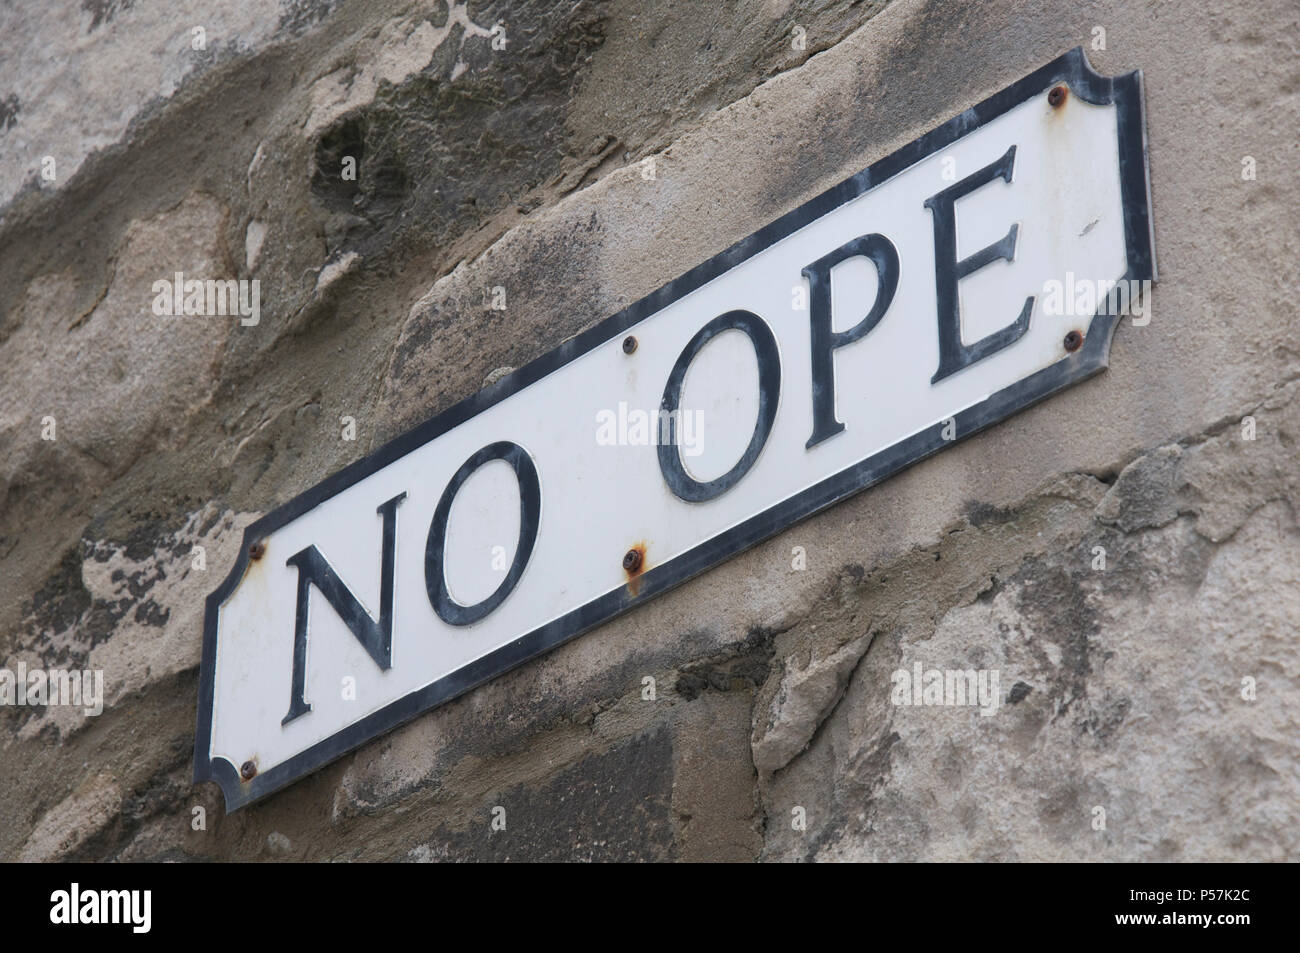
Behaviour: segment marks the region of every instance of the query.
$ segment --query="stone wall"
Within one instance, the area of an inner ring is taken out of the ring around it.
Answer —
[[[0,707],[0,859],[1285,860],[1300,841],[1300,525],[1300,347],[1296,343],[1300,248],[1300,9],[1285,0],[1245,0],[1216,11],[1178,2],[693,0],[453,1],[449,0],[53,0],[0,11],[0,664],[103,669],[105,711]],[[1057,55],[1081,43],[1098,73],[1145,72],[1158,281],[1149,325],[1118,328],[1108,371],[787,531],[664,596],[378,739],[261,803],[227,816],[216,786],[190,784],[204,597],[226,576],[248,523],[387,440],[553,347]],[[177,271],[261,281],[259,323],[155,317],[150,284]],[[890,672],[924,667],[999,669],[1004,703],[999,713],[892,706]],[[509,290],[505,312],[481,304],[492,286]],[[339,175],[346,155],[361,157],[355,182]],[[508,830],[491,831],[492,807],[507,807]],[[340,439],[340,417],[356,419],[357,440]]]

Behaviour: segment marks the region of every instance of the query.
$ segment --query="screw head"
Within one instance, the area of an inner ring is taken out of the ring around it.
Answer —
[[[622,563],[624,570],[628,572],[634,572],[641,567],[643,558],[641,552],[637,549],[629,549],[623,558]]]
[[[1082,345],[1084,341],[1084,337],[1082,333],[1077,330],[1071,330],[1066,334],[1063,342],[1065,349],[1069,352],[1073,352],[1079,349]]]
[[[1065,102],[1067,94],[1067,88],[1063,85],[1057,85],[1050,90],[1047,97],[1049,105],[1053,108],[1058,108]]]
[[[266,549],[266,545],[264,541],[257,541],[250,545],[249,550],[249,555],[252,560],[260,560],[264,554]]]
[[[625,354],[631,354],[637,349],[638,343],[636,336],[629,335],[622,341],[622,348]]]
[[[248,760],[241,765],[240,774],[242,779],[246,781],[251,780],[257,773],[257,767],[254,761]]]

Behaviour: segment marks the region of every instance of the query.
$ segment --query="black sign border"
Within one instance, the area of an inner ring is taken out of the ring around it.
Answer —
[[[786,214],[635,303],[357,461],[246,527],[236,566],[206,601],[194,767],[194,783],[215,779],[221,787],[228,813],[259,800],[374,738],[571,639],[952,444],[937,424],[851,466],[640,576],[636,595],[622,586],[517,639],[445,677],[399,699],[285,761],[244,782],[237,767],[223,757],[210,758],[219,608],[240,584],[249,563],[249,546],[354,484],[634,326],[799,229],[1060,82],[1087,103],[1117,106],[1119,161],[1128,269],[1120,280],[1156,280],[1150,205],[1142,71],[1111,78],[1094,73],[1081,47],[1077,47]],[[1117,317],[1101,311],[1092,317],[1082,348],[954,416],[960,440],[1105,369]]]

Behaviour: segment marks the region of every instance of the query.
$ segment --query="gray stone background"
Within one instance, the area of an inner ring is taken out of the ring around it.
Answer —
[[[1297,519],[1300,363],[1296,304],[1300,235],[1300,8],[1291,0],[1193,2],[684,0],[375,0],[51,0],[0,5],[0,664],[104,669],[105,713],[0,708],[0,859],[1288,860],[1300,839],[1300,536]],[[498,368],[519,366],[1064,51],[1081,43],[1101,74],[1144,69],[1159,280],[1149,326],[1118,328],[1107,372],[788,531],[678,589],[368,745],[260,804],[226,817],[216,786],[190,784],[203,599],[229,571],[244,525],[408,427],[476,391]],[[175,272],[261,280],[261,324],[154,317],[150,284]],[[933,668],[999,668],[1006,702],[999,714],[890,705],[890,672],[918,660]],[[508,288],[506,312],[483,309],[484,287]],[[357,182],[337,175],[342,155],[361,155]],[[356,417],[358,440],[340,440],[340,416]],[[508,808],[508,831],[490,831],[494,805]],[[643,676],[657,678],[658,700],[641,700]],[[792,547],[806,548],[807,571],[791,571]],[[57,440],[41,440],[43,417],[57,418]],[[654,182],[638,174],[644,156],[657,158]],[[1092,570],[1094,546],[1106,547],[1107,571]],[[484,35],[501,22],[505,50]]]

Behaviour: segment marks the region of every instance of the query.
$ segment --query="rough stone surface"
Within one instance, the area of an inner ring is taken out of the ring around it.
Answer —
[[[807,808],[808,832],[784,832],[764,845],[771,858],[903,860],[1285,860],[1295,853],[1300,775],[1292,739],[1300,723],[1289,695],[1298,665],[1292,648],[1300,617],[1294,597],[1300,578],[1293,441],[1300,432],[1300,388],[1293,382],[1252,412],[1259,427],[1255,441],[1242,441],[1236,422],[1215,435],[1156,449],[1130,464],[1110,488],[1079,481],[1075,492],[1018,506],[1003,525],[1042,526],[1050,549],[1004,539],[982,582],[926,585],[921,605],[890,616],[832,715],[820,722],[814,744],[764,792],[769,814],[794,801]],[[891,705],[890,674],[918,663],[936,669],[997,669],[1006,705],[994,718],[969,709]],[[936,566],[960,557],[988,531],[966,524],[943,537]],[[1224,487],[1237,485],[1231,516],[1218,505]],[[1091,827],[1096,808],[1105,810],[1105,830]],[[1254,680],[1255,698],[1246,699],[1244,678]],[[1105,549],[1105,569],[1098,568],[1097,547]]]
[[[1300,349],[1296,349],[1300,122],[1299,10],[1283,0],[1252,0],[1191,15],[1178,4],[760,0],[743,2],[335,0],[69,0],[0,9],[0,595],[0,664],[103,669],[105,710],[0,708],[0,859],[331,860],[1290,859],[1300,846],[1298,728]],[[1144,69],[1158,269],[1150,325],[1118,328],[1108,371],[762,544],[672,592],[380,738],[250,809],[226,816],[216,786],[190,784],[203,601],[232,565],[244,526],[408,427],[461,400],[1071,47],[1090,44],[1101,25],[1107,46],[1087,53],[1101,74]],[[261,321],[153,315],[151,283],[175,274],[260,281]],[[893,674],[913,667],[999,671],[997,711],[893,704]]]

